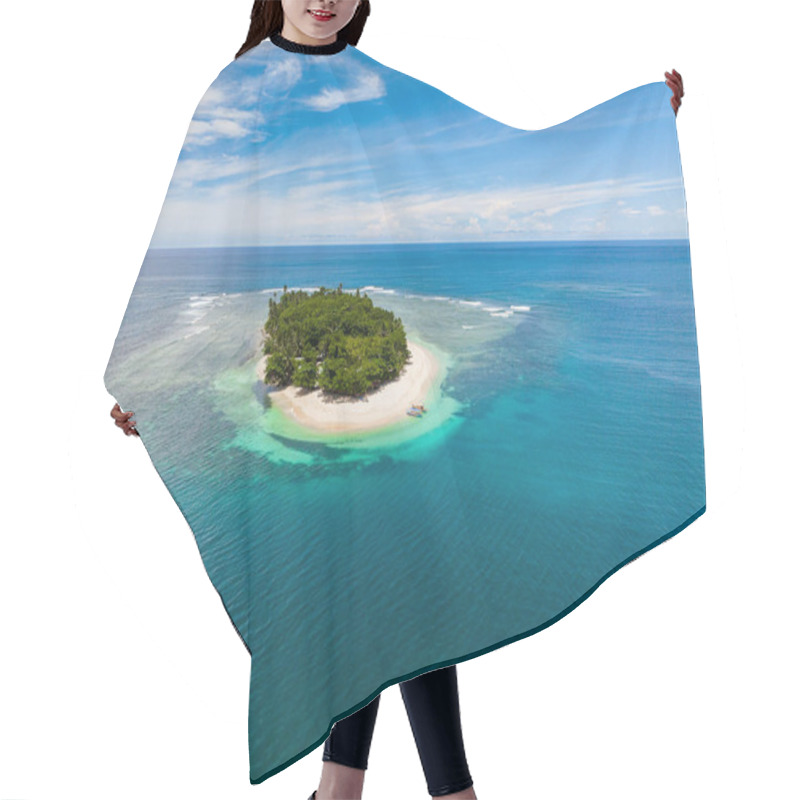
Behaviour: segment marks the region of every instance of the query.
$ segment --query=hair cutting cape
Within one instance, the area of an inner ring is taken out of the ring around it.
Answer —
[[[572,611],[617,570],[682,530],[706,510],[700,385],[685,198],[670,87],[660,81],[634,88],[551,128],[531,131],[504,124],[346,44],[295,48],[272,36],[224,68],[197,105],[104,375],[106,389],[136,418],[143,445],[194,534],[208,576],[251,659],[249,714],[250,783],[261,783],[322,744],[336,721],[358,711],[385,688],[425,672],[467,660],[536,633]]]

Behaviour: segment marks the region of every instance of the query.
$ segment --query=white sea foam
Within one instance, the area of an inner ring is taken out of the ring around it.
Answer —
[[[192,308],[209,306],[213,304],[213,303],[217,297],[216,295],[205,296],[201,296],[193,295],[190,299],[188,305]]]
[[[205,317],[211,309],[220,305],[227,301],[223,294],[210,294],[206,295],[191,295],[185,307],[177,313],[182,322],[193,327]],[[206,328],[201,328],[196,331],[197,333]]]
[[[198,334],[204,331],[209,329],[210,326],[197,326],[192,328],[188,333],[184,334],[183,339],[185,339]]]

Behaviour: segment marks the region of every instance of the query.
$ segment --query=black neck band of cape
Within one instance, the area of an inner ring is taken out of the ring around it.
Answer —
[[[340,37],[335,41],[331,43],[319,45],[313,45],[303,44],[287,39],[279,32],[275,32],[269,36],[271,42],[275,45],[287,51],[309,54],[317,54],[324,55],[337,53],[345,49],[348,43],[346,39]]]

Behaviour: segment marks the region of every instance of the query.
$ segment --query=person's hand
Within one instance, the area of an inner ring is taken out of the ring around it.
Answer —
[[[131,419],[134,411],[122,412],[119,403],[115,403],[110,413],[115,420],[115,424],[123,430],[126,435],[134,435],[139,436],[139,432],[135,429],[136,421]]]
[[[672,73],[665,71],[666,79],[665,83],[673,90],[673,97],[671,98],[671,102],[675,115],[677,116],[679,106],[681,105],[681,99],[684,94],[682,76],[673,68]]]

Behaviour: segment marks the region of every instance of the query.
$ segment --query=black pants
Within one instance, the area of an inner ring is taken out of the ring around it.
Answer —
[[[473,785],[466,759],[461,729],[456,666],[434,670],[399,684],[419,754],[430,796],[439,796],[461,791]],[[381,694],[368,704],[353,714],[336,722],[324,746],[323,761],[331,761],[364,770],[366,769]]]

